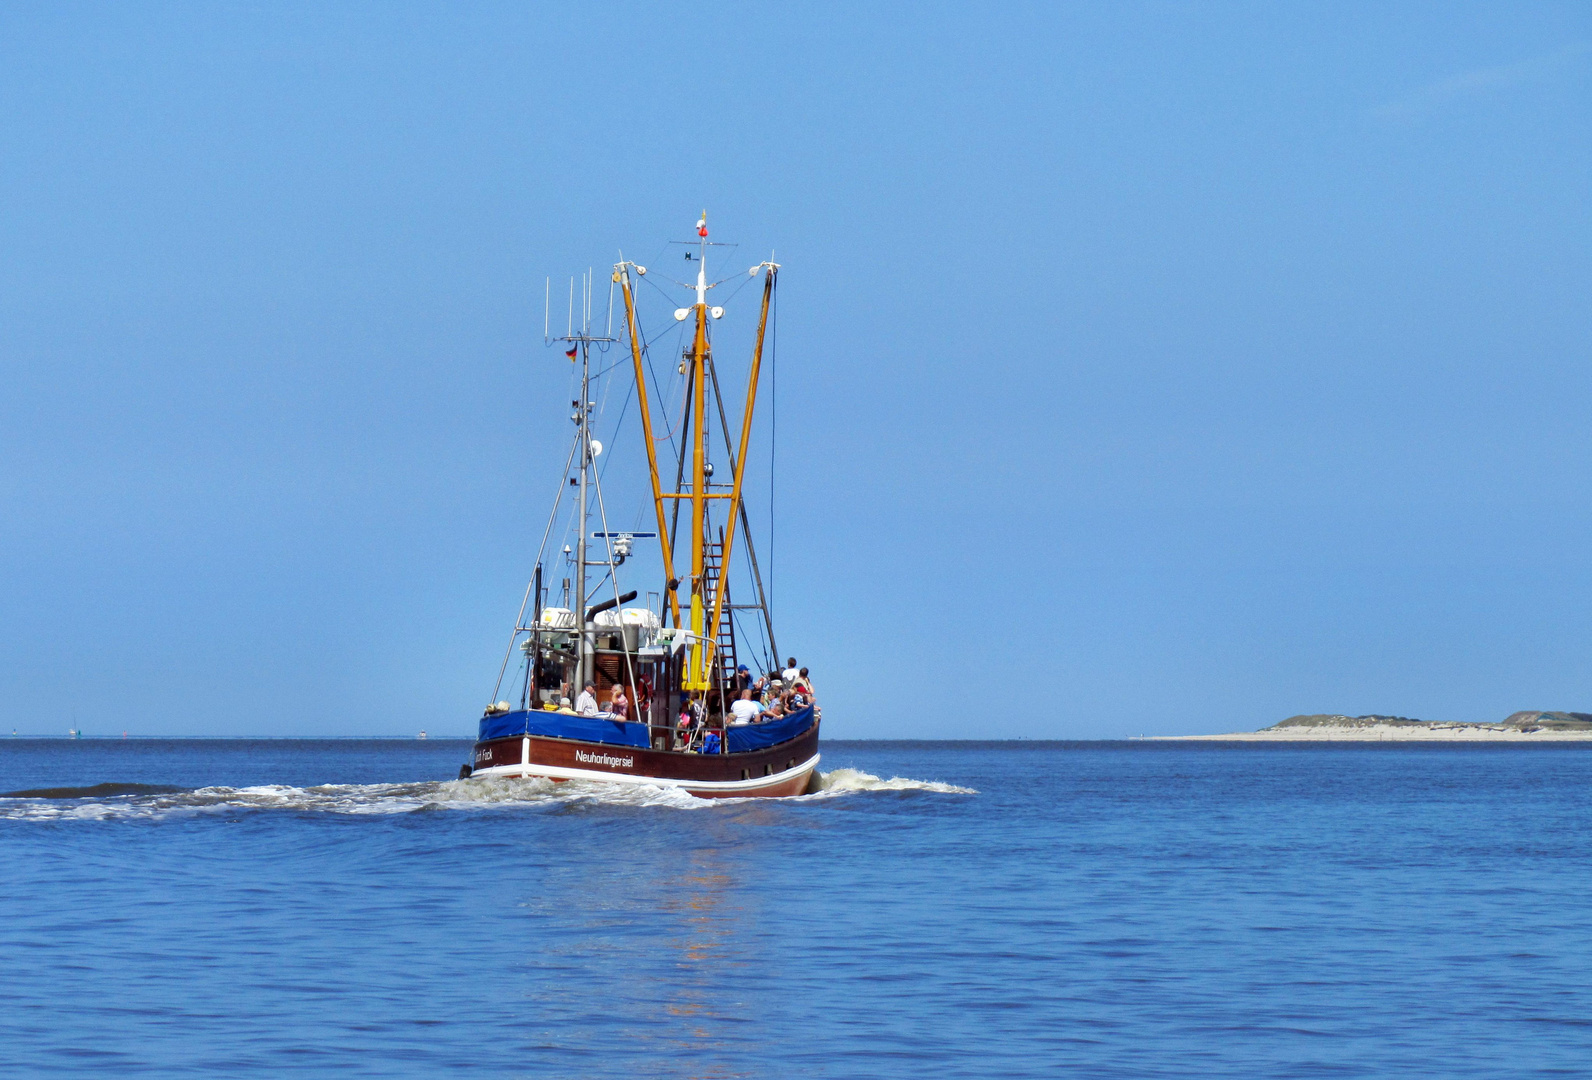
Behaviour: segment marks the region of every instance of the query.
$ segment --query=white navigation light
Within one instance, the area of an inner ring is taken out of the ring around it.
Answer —
[[[591,450],[593,458],[600,456],[603,450],[602,442],[594,439],[591,442]]]
[[[755,277],[760,269],[761,269],[761,265],[750,268],[748,272],[750,277]]]
[[[724,313],[724,307],[716,306],[710,309],[710,313],[714,319],[719,319],[723,317]]]
[[[646,272],[646,267],[637,265],[636,268],[638,275],[645,276]]]
[[[678,321],[683,321],[689,316],[689,308],[680,308],[675,310],[674,317]]]

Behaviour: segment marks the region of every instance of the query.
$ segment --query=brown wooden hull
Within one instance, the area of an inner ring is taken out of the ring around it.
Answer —
[[[819,723],[815,722],[804,734],[776,746],[741,753],[709,755],[620,746],[534,735],[514,735],[476,743],[472,775],[480,777],[548,777],[556,780],[587,779],[627,783],[653,783],[680,788],[699,797],[784,797],[806,793],[818,762]]]

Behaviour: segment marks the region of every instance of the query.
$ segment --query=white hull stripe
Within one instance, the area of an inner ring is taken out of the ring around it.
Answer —
[[[698,791],[729,792],[759,790],[797,777],[816,768],[822,755],[815,754],[811,759],[795,767],[775,774],[734,781],[693,780],[532,764],[524,765],[501,765],[472,771],[471,778],[511,777],[544,777],[556,779],[592,780],[623,784],[674,787]]]

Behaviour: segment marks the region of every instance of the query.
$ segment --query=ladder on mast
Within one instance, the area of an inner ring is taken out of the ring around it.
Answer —
[[[734,685],[734,678],[737,667],[733,617],[728,609],[721,620],[715,648],[716,687],[730,693]],[[720,578],[723,574],[722,560],[724,533],[721,525],[716,540],[710,540],[704,544],[703,592],[707,596],[714,596]],[[729,600],[729,586],[725,585],[725,603],[728,608]]]

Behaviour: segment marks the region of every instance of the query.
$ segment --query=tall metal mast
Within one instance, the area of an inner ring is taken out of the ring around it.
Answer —
[[[698,270],[696,287],[695,326],[691,363],[691,375],[693,382],[692,453],[692,559],[689,668],[685,685],[688,690],[706,691],[709,687],[707,668],[708,650],[703,640],[705,556],[704,539],[706,523],[706,426],[704,422],[705,386],[707,351],[707,321],[705,252],[708,234],[705,209],[697,225],[699,240]]]
[[[577,695],[583,690],[587,677],[588,659],[590,655],[591,638],[585,623],[586,601],[587,532],[588,506],[588,478],[591,459],[589,373],[589,342],[578,342],[582,368],[580,401],[575,403],[580,447],[579,454],[580,460],[575,583],[575,614],[579,635],[574,682],[570,693]]]
[[[571,284],[570,321],[566,335],[552,340],[567,342],[572,346],[567,353],[571,360],[581,363],[580,399],[572,403],[572,420],[576,425],[579,456],[577,526],[574,584],[574,615],[578,637],[572,694],[578,694],[591,675],[591,657],[594,643],[592,633],[586,624],[587,596],[588,489],[591,469],[600,446],[591,437],[591,413],[594,406],[590,393],[589,348],[594,343],[608,343],[618,340],[609,336],[592,336],[591,331],[591,303],[592,277],[589,271],[582,279],[582,320],[577,334],[573,316],[573,280]]]

